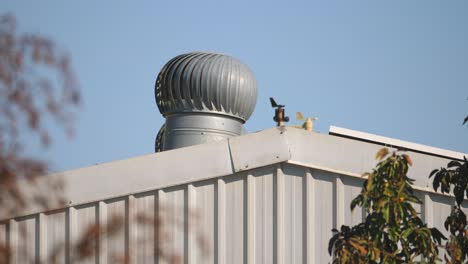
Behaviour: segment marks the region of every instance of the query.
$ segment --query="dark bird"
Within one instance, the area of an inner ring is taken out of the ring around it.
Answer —
[[[286,106],[284,105],[278,105],[275,100],[271,97],[270,96],[270,101],[273,108],[282,108]]]
[[[285,108],[284,110],[285,105],[281,105],[277,104],[275,100],[271,97],[270,96],[270,101],[273,108],[275,108],[275,115],[273,118],[274,121],[277,122],[277,126],[284,126],[284,123],[289,121],[289,117],[285,116]]]

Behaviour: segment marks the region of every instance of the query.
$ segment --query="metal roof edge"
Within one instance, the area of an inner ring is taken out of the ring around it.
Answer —
[[[291,156],[289,145],[287,139],[287,129],[283,127],[278,127],[237,137],[233,137],[228,139],[232,163],[234,172],[239,172],[289,160]]]
[[[221,177],[257,168],[284,162],[309,165],[334,171],[344,175],[359,175],[365,171],[371,170],[375,165],[374,154],[381,148],[378,144],[358,139],[332,136],[290,127],[277,127],[216,142],[156,153],[124,160],[116,161],[40,177],[34,186],[20,187],[27,193],[41,188],[45,190],[49,181],[60,180],[64,182],[64,197],[68,203],[65,207],[51,209],[55,210],[96,201],[111,199],[118,196],[151,191],[163,188]],[[427,191],[430,185],[428,177],[430,170],[447,164],[448,158],[420,153],[410,153],[414,164],[408,175],[416,179],[416,186]],[[22,211],[17,215],[8,217],[17,217],[45,211],[37,206]],[[343,132],[334,128],[330,131]],[[456,155],[450,153],[444,155]]]
[[[64,200],[68,203],[64,206],[52,206],[49,210],[56,210],[97,201],[111,199],[119,196],[150,191],[234,174],[240,172],[286,161],[291,158],[284,129],[273,128],[216,142],[171,150],[87,167],[66,171],[38,177],[34,186],[26,182],[20,184],[23,193],[33,195],[39,190],[46,194],[50,189],[51,183],[59,181],[63,183]],[[44,212],[44,208],[33,206],[20,211],[14,215],[9,215],[8,218],[24,216],[39,212]]]
[[[468,154],[463,153],[444,149],[420,144],[415,143],[407,141],[386,137],[364,132],[339,127],[331,125],[329,131],[330,135],[338,136],[352,139],[372,143],[403,149],[430,155],[452,159],[463,160],[464,155],[468,157]]]
[[[292,154],[291,161],[307,164],[311,164],[336,170],[360,175],[365,172],[371,171],[377,164],[375,154],[382,148],[382,144],[364,140],[357,140],[351,137],[344,137],[304,131],[297,129],[290,132],[288,138]],[[424,188],[430,188],[433,180],[428,178],[431,171],[434,169],[447,166],[448,162],[454,159],[439,155],[429,154],[425,152],[406,149],[413,162],[413,165],[408,172],[408,176],[415,179],[415,185]],[[395,146],[387,145],[391,150],[396,150]]]

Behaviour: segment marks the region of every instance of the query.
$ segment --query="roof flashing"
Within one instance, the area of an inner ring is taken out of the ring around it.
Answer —
[[[355,140],[367,142],[395,148],[402,149],[429,155],[451,159],[463,160],[463,157],[468,155],[464,153],[438,148],[406,141],[382,136],[364,132],[339,127],[331,125],[329,131],[329,135],[347,138]]]

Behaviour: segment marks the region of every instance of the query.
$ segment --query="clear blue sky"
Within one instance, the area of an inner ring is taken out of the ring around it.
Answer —
[[[259,85],[259,95],[256,110],[246,126],[249,131],[257,131],[274,126],[268,97],[273,96],[280,102],[286,104],[291,118],[296,111],[320,117],[315,127],[322,133],[327,133],[330,125],[334,125],[447,149],[468,153],[468,127],[462,127],[461,123],[468,110],[468,1],[338,1],[274,3],[270,1],[115,1],[32,1],[8,0],[0,5],[1,13],[8,11],[16,15],[21,31],[41,33],[52,38],[62,47],[71,52],[73,64],[81,85],[84,104],[79,112],[75,139],[69,142],[60,130],[53,129],[53,146],[45,151],[39,148],[35,138],[27,138],[28,151],[52,162],[54,170],[64,170],[152,153],[156,133],[164,121],[155,106],[153,90],[156,75],[166,61],[178,54],[197,50],[221,52],[235,57],[248,64],[255,74]]]

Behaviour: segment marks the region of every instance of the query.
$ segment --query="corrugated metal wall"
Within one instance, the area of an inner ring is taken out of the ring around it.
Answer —
[[[65,245],[66,250],[59,254],[60,262],[71,262],[76,254],[70,245],[79,238],[90,224],[104,224],[114,214],[123,214],[125,230],[110,238],[101,236],[92,247],[92,256],[88,263],[112,263],[116,254],[125,255],[134,263],[150,263],[159,262],[154,252],[156,242],[167,252],[180,255],[184,263],[327,263],[331,260],[327,252],[328,241],[332,234],[330,230],[343,224],[352,225],[361,221],[363,217],[362,211],[351,212],[349,208],[350,201],[360,192],[360,179],[285,163],[281,163],[219,178],[213,179],[71,207],[64,210],[12,219],[0,225],[0,241],[8,243],[14,251],[13,263],[28,263],[43,260],[58,245]],[[426,222],[443,230],[443,221],[449,213],[452,198],[432,193],[418,192],[425,204],[418,208]],[[154,225],[141,225],[134,218],[142,212],[150,216],[159,215],[166,220],[160,240],[155,239]],[[200,232],[206,240],[202,243],[209,251],[207,256],[203,256],[198,237]],[[24,229],[26,236],[21,235]],[[33,259],[26,259],[30,255]]]

